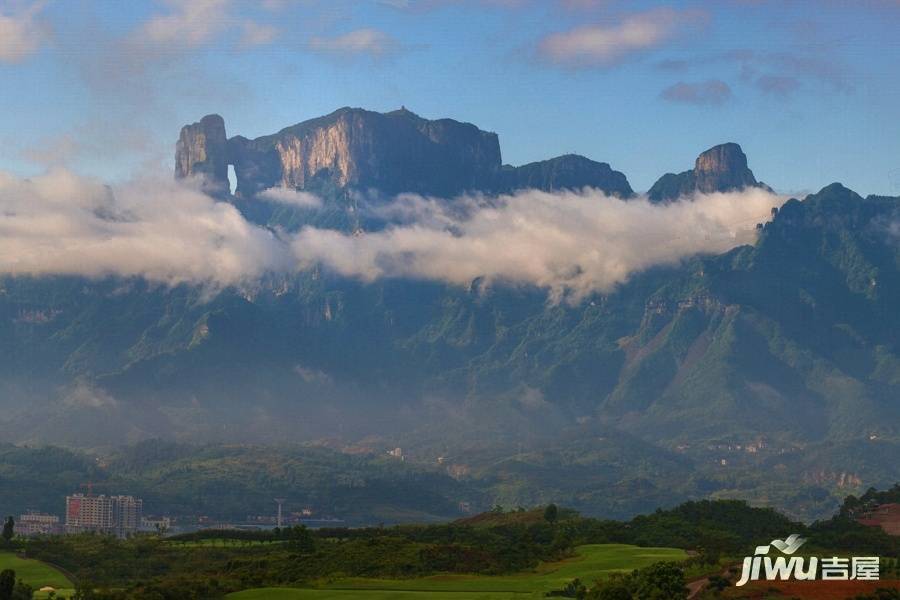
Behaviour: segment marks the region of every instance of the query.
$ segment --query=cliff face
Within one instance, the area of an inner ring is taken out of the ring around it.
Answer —
[[[632,197],[634,193],[624,174],[611,168],[609,164],[597,162],[579,155],[569,154],[543,161],[531,163],[515,168],[508,168],[503,172],[502,183],[505,191],[533,188],[546,191],[579,190],[585,187],[598,188],[611,195],[623,198]]]
[[[451,119],[427,120],[405,109],[383,113],[344,107],[329,115],[306,121],[284,129],[275,134],[252,139],[237,135],[226,141],[224,123],[218,115],[210,115],[197,123],[184,127],[176,149],[176,177],[203,176],[213,190],[227,190],[227,165],[234,165],[237,181],[236,195],[248,200],[267,188],[278,187],[317,191],[339,189],[373,189],[385,194],[408,192],[447,197],[470,191],[498,193],[524,188],[535,188],[548,191],[597,187],[611,194],[627,197],[633,193],[624,175],[601,163],[576,155],[568,155],[516,168],[501,166],[501,152],[497,135]]]
[[[748,167],[747,158],[739,145],[734,143],[726,143],[709,149],[698,156],[694,169],[677,174],[669,173],[665,174],[653,185],[648,194],[651,201],[662,202],[674,200],[681,196],[689,195],[698,192],[703,193],[724,192],[752,187],[768,187],[758,181]]]
[[[216,192],[224,192],[228,190],[227,169],[228,165],[227,152],[227,139],[224,121],[220,115],[207,115],[199,122],[184,126],[181,131],[179,139],[176,144],[175,169],[175,178],[184,178],[192,176],[202,176],[207,191]]]
[[[481,189],[491,182],[500,166],[500,148],[496,134],[482,131],[473,125],[447,119],[434,121],[423,119],[406,110],[383,113],[345,108],[329,115],[287,128],[276,134],[251,140],[238,136],[228,141],[228,161],[234,165],[238,183],[237,192],[247,198],[266,188],[277,186],[299,189],[315,189],[323,185],[332,185],[341,188],[373,188],[387,194],[410,192],[446,196],[472,189]]]

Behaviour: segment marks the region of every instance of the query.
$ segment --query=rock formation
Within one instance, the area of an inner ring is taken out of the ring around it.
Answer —
[[[532,188],[546,191],[577,190],[587,187],[600,189],[609,194],[624,198],[632,197],[634,193],[624,174],[611,168],[609,164],[594,161],[579,155],[569,154],[547,160],[531,163],[516,168],[508,167],[503,172],[503,186],[506,191]]]
[[[669,173],[662,176],[651,188],[648,193],[649,199],[654,202],[666,202],[697,192],[704,193],[723,192],[743,189],[749,187],[767,187],[756,179],[748,167],[747,158],[739,145],[735,143],[726,143],[714,147],[702,153],[696,160],[694,169],[677,174]]]
[[[479,130],[473,125],[448,119],[426,120],[405,109],[387,113],[379,113],[359,109],[343,108],[329,115],[286,128],[275,134],[251,140],[238,136],[228,140],[228,159],[235,167],[238,194],[248,198],[269,187],[284,187],[296,189],[320,189],[323,185],[344,188],[372,188],[386,194],[409,192],[447,196],[482,187],[493,178],[501,163],[499,142],[496,134]]]
[[[229,164],[226,151],[227,141],[224,120],[220,115],[206,115],[200,122],[184,126],[181,131],[179,139],[176,145],[175,170],[176,179],[200,175],[204,181],[204,186],[207,191],[219,193],[228,191],[227,168]]]
[[[211,115],[182,129],[176,152],[176,177],[202,176],[209,190],[227,190],[227,166],[233,164],[237,181],[236,195],[249,200],[265,189],[279,187],[318,192],[353,189],[374,190],[387,195],[410,192],[449,198],[468,191],[499,193],[529,187],[550,191],[594,187],[626,198],[633,193],[624,175],[601,163],[576,155],[568,155],[519,167],[502,166],[498,136],[470,124],[448,119],[430,120],[422,118],[404,108],[393,112],[379,113],[356,108],[342,108],[328,115],[299,123],[273,134],[253,139],[237,136],[226,140],[224,121],[217,115]]]

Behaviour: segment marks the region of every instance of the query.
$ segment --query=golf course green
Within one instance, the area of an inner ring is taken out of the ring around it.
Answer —
[[[0,570],[11,569],[15,571],[17,579],[21,579],[35,590],[48,586],[54,588],[57,592],[67,596],[73,591],[74,585],[62,572],[42,562],[31,559],[23,559],[10,552],[0,552]],[[39,599],[46,596],[41,593],[36,593],[34,598]]]
[[[440,575],[406,580],[351,578],[334,581],[313,589],[265,588],[247,590],[229,595],[229,600],[417,600],[421,599],[444,600],[501,600],[516,598],[542,597],[545,592],[561,588],[577,577],[587,584],[616,572],[625,572],[661,561],[679,561],[688,557],[684,550],[669,548],[646,548],[620,544],[580,545],[573,557],[562,561],[542,564],[532,572],[498,576],[472,575]]]

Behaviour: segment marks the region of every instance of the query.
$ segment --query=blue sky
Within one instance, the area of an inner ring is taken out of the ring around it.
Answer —
[[[784,193],[804,193],[838,180],[862,193],[900,193],[900,0],[873,0],[869,2],[732,0],[713,2],[628,2],[612,0],[318,0],[166,0],[160,1],[0,0],[0,169],[31,176],[58,165],[105,180],[119,181],[170,168],[179,127],[213,111],[224,115],[229,135],[258,136],[347,105],[387,111],[403,105],[425,117],[453,117],[499,133],[505,162],[518,164],[575,151],[625,172],[635,189],[646,190],[662,172],[686,170],[700,151],[719,142],[741,143],[757,176]]]

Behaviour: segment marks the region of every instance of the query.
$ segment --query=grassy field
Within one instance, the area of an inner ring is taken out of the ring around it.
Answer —
[[[180,541],[170,540],[165,542],[179,548],[193,548],[216,547],[225,547],[234,548],[245,547],[249,545],[256,546],[260,546],[259,542],[248,543],[240,540],[220,539],[204,539],[202,540]],[[266,541],[265,545],[278,544],[283,544],[283,541]]]
[[[417,600],[425,598],[439,600],[458,600],[465,599],[498,600],[517,598],[541,597],[544,592],[561,588],[576,577],[588,583],[616,572],[628,571],[662,561],[684,560],[687,556],[683,550],[667,548],[642,548],[628,545],[604,544],[577,547],[575,557],[559,562],[542,564],[533,572],[502,576],[446,575],[404,580],[351,578],[332,582],[319,589],[264,589],[248,590],[230,595],[229,600],[260,600],[264,599],[283,600]]]
[[[464,600],[503,600],[530,599],[535,595],[510,592],[445,592],[378,590],[345,590],[270,588],[260,588],[227,595],[228,600]]]
[[[39,561],[22,559],[10,552],[0,552],[0,570],[11,569],[15,571],[17,579],[21,579],[36,590],[46,586],[52,587],[67,596],[74,591],[72,582],[61,572]],[[41,594],[35,594],[36,600],[45,596]]]

